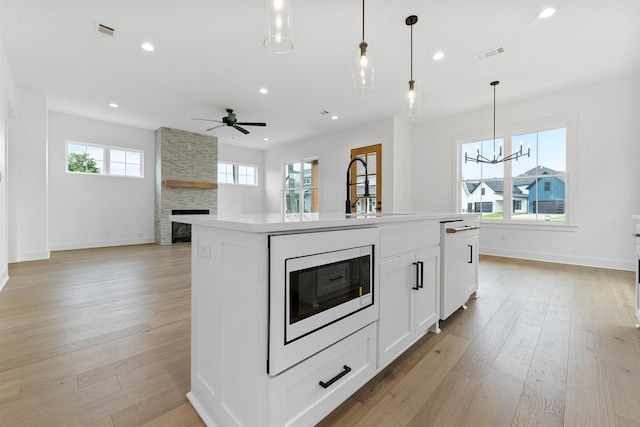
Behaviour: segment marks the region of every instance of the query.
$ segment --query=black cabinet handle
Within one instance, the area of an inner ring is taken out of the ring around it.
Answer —
[[[329,281],[334,281],[342,279],[344,277],[341,275],[335,278],[329,278]]]
[[[422,261],[418,261],[417,264],[419,265],[420,269],[420,281],[419,288],[423,288],[424,286],[424,262]]]
[[[331,379],[327,382],[320,381],[319,384],[321,387],[325,388],[325,389],[329,387],[333,384],[351,371],[351,368],[346,365],[343,366],[343,371]]]
[[[417,262],[413,262],[413,266],[414,264],[416,267],[416,275],[415,286],[411,288],[414,290],[418,290],[420,289],[419,282],[419,263]]]
[[[468,263],[471,264],[473,263],[473,245],[468,245],[468,246],[470,250],[469,256],[469,260]]]

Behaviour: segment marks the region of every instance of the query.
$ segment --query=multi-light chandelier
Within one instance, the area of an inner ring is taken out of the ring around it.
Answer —
[[[480,147],[476,148],[476,157],[469,157],[467,152],[465,152],[465,163],[469,161],[477,163],[496,164],[508,161],[515,159],[517,161],[519,157],[524,157],[522,156],[530,157],[530,145],[528,148],[526,153],[523,153],[523,147],[522,142],[520,143],[519,150],[506,156],[502,157],[503,153],[503,147],[501,142],[499,145],[499,151],[496,153],[496,87],[499,83],[499,81],[493,81],[489,84],[494,88],[493,99],[493,158],[491,159],[486,157],[481,154]]]

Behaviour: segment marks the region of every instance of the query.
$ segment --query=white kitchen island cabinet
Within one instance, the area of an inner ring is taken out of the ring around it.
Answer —
[[[308,426],[320,421],[428,330],[437,331],[440,257],[439,222],[442,218],[461,217],[466,215],[417,214],[364,216],[339,214],[294,221],[271,215],[249,215],[226,219],[211,215],[180,216],[177,221],[192,224],[192,312],[191,389],[187,396],[207,426]],[[277,313],[294,330],[309,320],[307,313],[293,314],[294,304],[305,305],[321,319],[348,304],[355,304],[354,312],[324,326],[309,326],[309,332],[292,336],[274,321],[273,299],[284,298],[286,310]],[[285,366],[270,367],[270,346],[300,348],[300,340],[309,340],[314,351],[305,353],[290,363],[288,353]],[[289,268],[313,258],[323,259],[329,267],[310,273],[306,267],[289,274]],[[350,300],[335,307],[322,305],[337,298],[334,291],[335,286],[352,286]],[[314,299],[297,290],[298,280],[312,277],[315,288]],[[404,333],[404,327],[410,335],[386,353],[382,348]],[[286,246],[291,253],[284,258],[274,251]],[[404,326],[396,323],[398,317],[406,316]],[[283,285],[283,292],[273,291]],[[344,334],[336,339],[336,331]],[[339,259],[344,253],[348,260]],[[335,328],[338,323],[346,328]]]
[[[386,227],[381,229],[380,290],[380,318],[378,322],[379,337],[378,356],[378,367],[382,368],[423,335],[431,328],[432,332],[439,332],[438,323],[438,294],[440,279],[440,265],[439,226],[435,223]]]

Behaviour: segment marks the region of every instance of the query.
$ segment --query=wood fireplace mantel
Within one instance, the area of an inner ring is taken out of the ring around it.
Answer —
[[[205,182],[200,182],[184,181],[164,179],[162,183],[164,187],[179,188],[185,188],[208,189],[217,189],[219,184],[215,183]]]

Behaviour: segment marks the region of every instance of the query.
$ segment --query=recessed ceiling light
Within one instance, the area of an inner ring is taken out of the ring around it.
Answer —
[[[437,60],[436,61],[440,60],[444,58],[444,53],[442,52],[436,52],[433,56],[433,60]]]
[[[146,42],[141,45],[141,47],[142,49],[148,52],[152,52],[156,49],[155,48],[151,43]]]
[[[541,19],[545,19],[555,14],[556,10],[553,8],[547,8],[540,12],[539,17]]]
[[[269,138],[266,137],[262,140],[266,141],[269,141]]]
[[[263,87],[264,88],[260,88],[259,91],[262,94],[266,94],[268,93],[268,89]]]
[[[332,120],[337,120],[338,118],[338,116],[336,115],[334,115],[332,116],[331,117]]]
[[[108,103],[109,107],[114,108],[114,109],[119,107],[120,106],[116,103],[109,103],[109,105]]]

